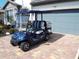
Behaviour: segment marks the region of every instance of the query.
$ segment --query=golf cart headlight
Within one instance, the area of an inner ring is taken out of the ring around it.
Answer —
[[[19,39],[23,39],[23,37],[19,37]]]
[[[19,37],[18,40],[24,40],[24,37]]]

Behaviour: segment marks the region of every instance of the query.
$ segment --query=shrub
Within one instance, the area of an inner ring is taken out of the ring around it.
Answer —
[[[12,34],[17,31],[16,29],[12,28],[10,30],[9,28],[9,33]]]
[[[4,29],[10,29],[11,27],[11,25],[4,25]]]
[[[0,33],[2,33],[4,28],[4,26],[2,25],[0,25]]]

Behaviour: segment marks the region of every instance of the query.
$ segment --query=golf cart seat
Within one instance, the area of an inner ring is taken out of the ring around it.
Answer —
[[[33,21],[32,28],[34,30],[35,34],[39,34],[43,33],[46,29],[46,22],[44,21]]]

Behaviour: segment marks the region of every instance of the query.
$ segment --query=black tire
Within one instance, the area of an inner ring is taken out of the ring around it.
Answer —
[[[27,42],[22,42],[20,45],[21,50],[26,51],[28,51],[30,48],[30,44]]]
[[[12,46],[17,46],[18,44],[16,41],[11,39],[10,42]]]
[[[49,36],[47,35],[44,40],[47,41],[49,40]]]

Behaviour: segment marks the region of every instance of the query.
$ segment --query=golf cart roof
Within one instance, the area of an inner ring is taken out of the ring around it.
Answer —
[[[47,13],[49,11],[45,11],[37,10],[32,10],[20,9],[22,10],[18,10],[17,14],[24,14],[35,13],[39,13],[39,14],[43,13]]]
[[[25,9],[21,9],[19,10],[18,10],[17,14],[23,14],[36,13],[40,14],[43,13],[52,13],[50,12],[55,13],[78,13],[79,11],[79,9],[65,9],[53,10],[29,10]]]

